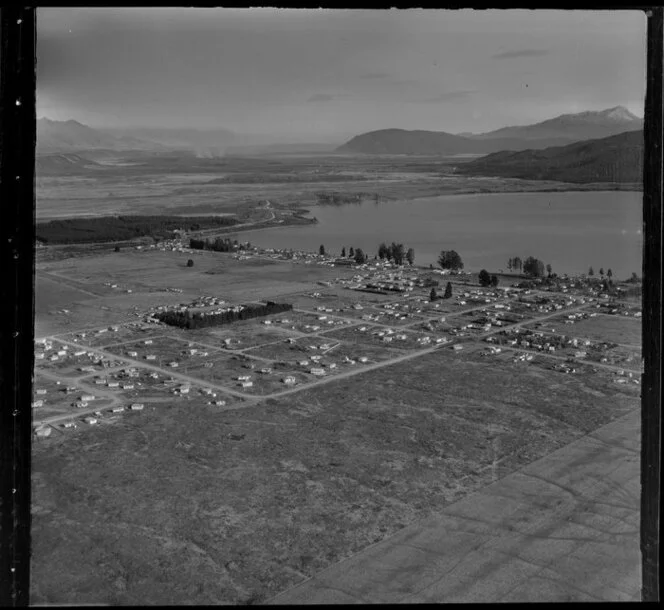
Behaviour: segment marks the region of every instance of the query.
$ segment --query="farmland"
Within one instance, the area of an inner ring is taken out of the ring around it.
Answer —
[[[32,599],[34,603],[180,604],[260,603],[345,558],[638,407],[640,391],[640,317],[598,313],[599,299],[536,291],[485,289],[452,276],[453,298],[428,301],[428,289],[407,280],[428,273],[418,268],[402,270],[383,264],[353,268],[332,267],[324,258],[305,261],[274,260],[262,252],[243,260],[230,253],[172,251],[156,248],[100,253],[39,263],[37,275],[43,274],[48,291],[38,295],[35,397],[35,428],[51,431],[36,438],[33,464],[33,528]],[[189,332],[153,321],[157,312],[205,302],[208,296],[230,305],[271,300],[293,303],[294,311]],[[543,345],[572,334],[598,345],[596,358],[575,358],[579,345],[552,352]],[[349,289],[349,285],[388,277],[406,286],[401,293],[381,295]],[[560,321],[585,312],[573,326]]]

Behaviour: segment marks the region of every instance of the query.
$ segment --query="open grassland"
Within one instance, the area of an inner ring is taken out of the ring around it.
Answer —
[[[229,254],[129,250],[38,264],[38,273],[51,278],[46,284],[59,307],[38,302],[37,326],[57,333],[51,352],[67,342],[73,354],[87,344],[93,355],[66,356],[63,362],[38,361],[36,387],[47,389],[45,406],[35,409],[35,422],[55,417],[52,436],[34,441],[32,599],[35,604],[103,603],[120,605],[258,603],[501,477],[639,407],[638,372],[629,377],[628,357],[638,371],[637,350],[618,346],[601,352],[608,362],[565,361],[573,349],[542,353],[508,344],[492,355],[484,338],[499,337],[501,326],[470,330],[460,350],[416,343],[417,337],[460,339],[449,332],[495,311],[495,298],[523,313],[512,322],[549,321],[561,316],[557,309],[538,309],[480,291],[458,306],[465,289],[455,282],[454,299],[428,303],[428,289],[415,288],[411,298],[358,292],[317,283],[352,277],[358,271],[260,259],[236,260]],[[190,331],[144,322],[147,309],[188,303],[204,294],[235,304],[268,299],[294,304],[297,309],[261,319]],[[597,315],[595,332],[615,335],[639,319]],[[360,319],[380,311],[410,315],[403,321],[384,315],[379,323]],[[70,406],[86,392],[98,397],[85,410]],[[80,371],[101,354],[117,364]],[[96,425],[82,420],[104,405]],[[135,367],[128,388],[119,370]],[[78,387],[65,399],[57,383]],[[145,404],[141,411],[125,410],[134,400]],[[583,325],[558,324],[564,334]],[[78,428],[64,427],[65,419],[78,422]],[[575,307],[594,312],[595,304]],[[434,332],[422,326],[430,319]],[[64,305],[68,294],[78,298]]]
[[[628,390],[591,381],[593,376],[576,377],[538,368],[444,351],[278,399],[223,412],[196,399],[167,403],[122,418],[110,425],[36,443],[33,469],[33,603],[93,603],[130,604],[155,603],[248,603],[261,601],[473,491],[637,407],[639,398]]]
[[[36,275],[36,336],[96,327],[133,319],[147,309],[160,306],[171,306],[190,301],[202,295],[217,295],[232,302],[239,303],[263,299],[278,299],[281,295],[303,290],[310,290],[314,281],[346,275],[348,270],[272,261],[233,260],[231,255],[211,252],[199,252],[192,254],[153,250],[143,252],[132,249],[127,251],[101,253],[39,264]],[[195,266],[189,269],[186,264],[189,258],[194,258]],[[183,292],[169,292],[174,288]]]
[[[136,164],[100,167],[53,175],[39,174],[37,180],[38,219],[46,219],[99,214],[102,205],[104,214],[165,214],[208,213],[244,214],[266,198],[279,207],[310,206],[318,203],[318,192],[336,192],[346,196],[364,193],[384,199],[410,199],[447,194],[495,192],[550,191],[611,188],[611,185],[572,185],[560,182],[455,175],[453,168],[464,160],[435,157],[378,157],[335,155],[320,155],[242,158],[224,157],[209,159],[198,159],[186,154],[179,158],[154,156],[128,160]]]
[[[579,320],[575,320],[574,324],[565,324],[563,318],[551,320],[541,329],[544,330],[552,328],[559,332],[572,336],[605,341],[631,346],[640,346],[642,338],[642,327],[640,318],[622,316],[597,314],[597,316]]]

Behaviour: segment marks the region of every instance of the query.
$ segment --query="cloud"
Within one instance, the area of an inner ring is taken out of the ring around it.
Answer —
[[[309,103],[314,103],[327,102],[336,99],[342,98],[348,96],[345,94],[330,94],[320,93],[311,95],[307,101]]]
[[[526,57],[531,57],[546,56],[549,52],[548,50],[540,49],[522,49],[520,50],[508,51],[499,53],[492,55],[492,59],[508,59]]]
[[[367,80],[374,79],[381,79],[389,77],[389,74],[388,74],[384,72],[370,72],[372,73],[367,73],[360,75],[360,78],[363,79]]]
[[[477,92],[474,90],[458,90],[456,91],[445,92],[430,98],[420,99],[417,103],[433,104],[438,103],[442,103],[458,101],[467,99]]]

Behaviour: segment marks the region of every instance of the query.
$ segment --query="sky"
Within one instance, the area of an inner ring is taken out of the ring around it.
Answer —
[[[511,125],[530,124],[562,114],[622,106],[643,117],[646,74],[646,18],[641,11],[471,10],[416,9],[370,10],[181,8],[39,8],[37,15],[37,114],[56,120],[73,119],[95,127],[179,127],[205,129],[224,128],[238,133],[259,134],[310,141],[337,140],[375,129],[394,128],[477,133]]]

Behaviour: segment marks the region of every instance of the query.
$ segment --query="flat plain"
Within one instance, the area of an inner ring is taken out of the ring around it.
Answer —
[[[33,531],[32,598],[34,603],[181,604],[260,603],[416,522],[639,407],[639,386],[632,381],[617,383],[619,366],[579,363],[576,374],[555,369],[567,358],[535,352],[531,362],[516,358],[529,350],[509,349],[486,356],[487,339],[501,327],[458,338],[422,329],[421,315],[437,321],[443,309],[445,330],[467,324],[463,294],[472,291],[478,315],[499,303],[518,305],[529,312],[519,325],[558,314],[532,312],[517,299],[453,279],[455,298],[424,307],[428,289],[416,288],[408,297],[352,291],[342,285],[361,270],[256,257],[246,261],[210,251],[193,257],[194,267],[185,266],[191,254],[155,249],[114,251],[41,264],[38,271],[64,280],[47,282],[50,292],[38,294],[38,309],[37,327],[53,346],[94,353],[68,365],[60,383],[80,387],[76,396],[95,391],[109,401],[77,409],[61,398],[49,406],[61,365],[39,360],[36,387],[47,389],[45,407],[35,409],[35,423],[52,429],[50,436],[35,440],[33,471]],[[203,295],[213,295],[231,304],[268,299],[290,302],[301,309],[268,317],[269,326],[255,319],[230,326],[187,331],[144,321],[146,311],[189,302]],[[381,311],[386,303],[400,310],[405,302],[426,310],[401,324],[365,322],[359,314]],[[640,319],[598,314],[588,332],[636,335]],[[382,339],[403,334],[408,337],[449,336],[449,345]],[[99,357],[109,359],[112,365],[81,372],[82,362]],[[328,328],[321,316],[346,322]],[[73,291],[86,297],[64,305]],[[316,365],[326,371],[322,378],[309,372]],[[252,387],[241,387],[241,375],[251,378]],[[83,420],[100,411],[96,425]],[[112,379],[130,388],[108,387]],[[542,292],[555,300],[568,297]],[[570,309],[595,307],[589,302]],[[428,272],[413,268],[406,275]],[[140,411],[129,407],[140,400]]]

